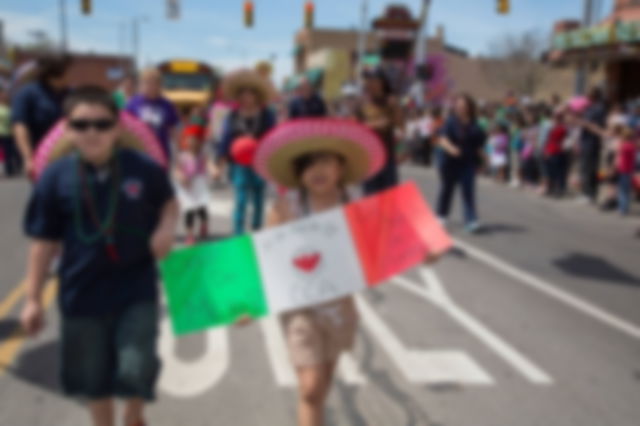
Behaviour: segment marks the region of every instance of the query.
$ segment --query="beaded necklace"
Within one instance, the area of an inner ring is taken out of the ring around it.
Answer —
[[[116,150],[109,165],[111,180],[111,187],[107,210],[104,220],[100,220],[94,194],[94,185],[92,185],[87,176],[86,169],[82,162],[79,155],[76,156],[76,178],[77,184],[74,199],[74,223],[77,236],[84,244],[91,245],[104,238],[106,245],[107,254],[113,262],[117,262],[119,258],[115,245],[114,234],[116,225],[115,221],[119,198],[119,191],[121,184],[121,174],[120,165],[118,159],[118,153]],[[96,229],[94,234],[84,232],[82,208],[83,201],[89,213],[90,219]]]

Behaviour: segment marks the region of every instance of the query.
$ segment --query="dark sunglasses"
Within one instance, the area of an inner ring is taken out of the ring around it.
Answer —
[[[114,128],[117,123],[117,121],[113,119],[98,119],[94,120],[82,119],[69,120],[69,126],[74,130],[80,132],[85,132],[92,128],[100,132],[105,132],[110,130]]]

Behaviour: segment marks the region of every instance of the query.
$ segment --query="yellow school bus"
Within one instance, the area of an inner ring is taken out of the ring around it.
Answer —
[[[159,65],[163,81],[163,94],[177,106],[181,110],[185,112],[190,108],[196,106],[205,106],[210,100],[218,81],[218,77],[212,67],[202,62],[192,60],[176,59],[164,62]]]

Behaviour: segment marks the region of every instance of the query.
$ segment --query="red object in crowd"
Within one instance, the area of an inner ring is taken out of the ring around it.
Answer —
[[[257,139],[247,136],[237,138],[232,144],[231,151],[231,157],[235,163],[247,167],[252,166],[255,155],[258,147]]]
[[[188,125],[184,128],[180,137],[180,141],[179,145],[181,151],[185,151],[190,149],[189,144],[189,138],[195,138],[199,142],[204,141],[206,130],[204,126],[193,124]]]
[[[563,148],[563,144],[566,138],[567,134],[567,129],[562,125],[556,125],[550,132],[548,138],[545,148],[545,156],[551,156],[556,155],[561,153]]]
[[[634,141],[624,141],[619,148],[617,155],[616,167],[618,172],[625,174],[630,174],[635,171],[636,151],[636,147]]]

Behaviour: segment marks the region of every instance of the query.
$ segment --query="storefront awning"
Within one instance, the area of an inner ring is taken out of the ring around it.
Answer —
[[[640,43],[640,21],[631,21],[629,22],[621,22],[580,29],[556,34],[553,39],[553,49],[562,51],[598,47],[628,43]]]

